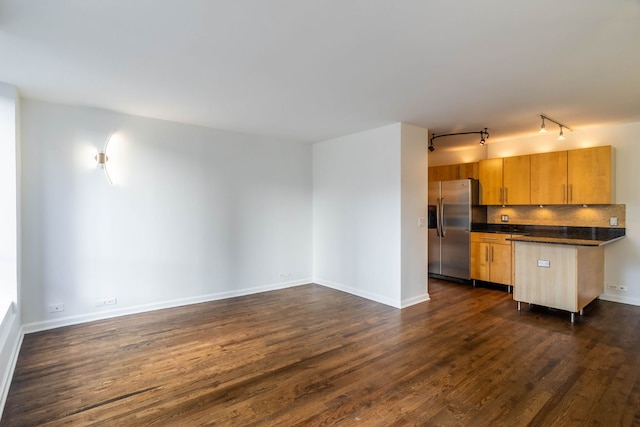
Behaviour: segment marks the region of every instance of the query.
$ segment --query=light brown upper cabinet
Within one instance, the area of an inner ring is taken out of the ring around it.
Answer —
[[[428,182],[453,180],[471,178],[478,179],[478,162],[473,163],[455,164],[451,165],[433,166],[428,168]]]
[[[479,169],[480,191],[481,195],[480,199],[480,203],[485,205],[502,204],[503,196],[503,158],[495,158],[493,159],[481,160],[479,163]]]
[[[610,204],[614,203],[613,191],[612,162],[612,146],[602,146],[568,151],[567,165],[568,199],[568,204]]]
[[[453,165],[434,166],[428,168],[428,182],[443,181],[454,180],[458,179],[458,165],[457,164]]]
[[[531,204],[613,204],[612,169],[612,146],[597,147],[531,155]]]
[[[458,179],[465,179],[470,178],[475,179],[479,179],[479,171],[478,173],[479,166],[479,162],[475,162],[471,163],[458,164],[459,172]]]
[[[481,203],[485,205],[494,205],[498,204],[505,205],[525,205],[530,204],[530,172],[531,170],[530,155],[482,160],[479,163],[479,175],[481,191]]]
[[[567,182],[567,151],[536,154],[531,155],[531,204],[539,205],[554,204],[566,204],[568,195]]]

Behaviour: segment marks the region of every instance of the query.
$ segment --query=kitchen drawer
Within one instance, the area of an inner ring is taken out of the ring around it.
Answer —
[[[511,237],[511,234],[501,233],[471,232],[471,242],[487,243],[502,244],[510,244],[511,242],[507,239]]]

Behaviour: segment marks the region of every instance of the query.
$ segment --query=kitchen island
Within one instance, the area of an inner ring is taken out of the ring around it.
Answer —
[[[624,231],[613,231],[598,229],[591,232],[546,234],[514,235],[510,239],[514,244],[514,300],[518,302],[518,311],[522,302],[568,311],[571,313],[571,322],[575,322],[575,313],[580,312],[604,291],[604,246],[624,237]]]

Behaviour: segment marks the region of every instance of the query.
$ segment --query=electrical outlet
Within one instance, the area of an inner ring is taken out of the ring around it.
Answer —
[[[509,216],[507,215],[501,215],[501,222],[509,222]]]
[[[94,303],[94,307],[98,307],[117,304],[117,298],[106,298],[108,299],[95,300]]]
[[[610,217],[610,226],[618,226],[618,218],[616,217]]]
[[[48,310],[49,313],[53,313],[60,312],[64,311],[64,304],[60,303],[62,304],[53,304],[49,305]]]
[[[539,267],[550,268],[550,260],[546,260],[538,259],[537,262],[537,266]]]
[[[424,228],[425,226],[425,218],[423,217],[419,217],[418,220],[418,228]]]
[[[620,291],[627,291],[628,289],[627,287],[623,285],[609,284],[607,286],[608,289]]]
[[[290,272],[279,273],[280,278],[289,278],[290,276]]]

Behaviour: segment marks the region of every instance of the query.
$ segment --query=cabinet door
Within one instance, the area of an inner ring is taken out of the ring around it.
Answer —
[[[488,281],[490,280],[489,267],[489,258],[490,244],[486,243],[471,241],[471,278],[477,280]]]
[[[440,181],[457,180],[458,178],[458,164],[450,165],[437,166],[429,167],[428,171],[429,175],[428,182]]]
[[[609,204],[613,203],[612,194],[612,175],[611,165],[612,153],[611,146],[606,146],[602,147],[597,147],[573,150],[568,150],[568,183],[569,203],[574,204]]]
[[[503,159],[503,204],[518,205],[527,205],[531,203],[530,196],[530,155],[508,157]]]
[[[480,203],[487,205],[498,205],[503,203],[502,198],[502,193],[503,159],[501,158],[482,160],[479,163],[479,169],[480,191],[481,192]]]
[[[567,204],[567,151],[556,152],[537,154],[531,155],[531,204],[539,205],[556,204]]]
[[[508,285],[512,285],[512,259],[511,244],[492,244],[490,250],[490,281],[496,283]]]
[[[479,179],[478,162],[468,163],[458,165],[459,167],[459,174],[458,172],[459,179],[465,179],[470,178],[475,179]]]

